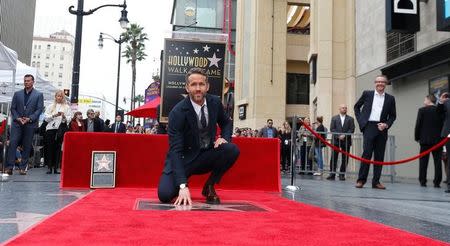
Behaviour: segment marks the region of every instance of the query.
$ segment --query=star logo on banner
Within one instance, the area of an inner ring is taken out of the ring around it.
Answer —
[[[207,45],[206,45],[204,46],[203,47],[203,51],[205,52],[209,52],[209,49],[212,48]]]
[[[16,218],[1,218],[0,220],[0,224],[17,224],[19,234],[20,233],[24,231],[31,226],[48,216],[49,215],[35,213],[17,212],[16,210]]]
[[[217,68],[219,67],[218,64],[219,61],[223,59],[221,58],[217,58],[215,53],[214,53],[212,58],[207,58],[210,62],[210,63],[209,67],[214,66],[218,67]]]
[[[198,54],[198,51],[200,51],[196,48],[193,50],[194,54]]]
[[[97,171],[98,170],[104,169],[106,171],[111,171],[111,169],[109,165],[112,162],[108,160],[107,161],[106,155],[103,155],[102,159],[96,161],[96,162],[98,165]]]

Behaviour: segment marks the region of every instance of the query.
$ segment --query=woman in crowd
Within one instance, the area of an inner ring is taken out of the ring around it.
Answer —
[[[318,167],[318,172],[314,173],[315,176],[321,176],[323,172],[323,161],[322,148],[325,146],[318,138],[314,137],[314,153],[315,157]],[[315,127],[316,132],[322,133],[321,135],[325,140],[327,135],[323,132],[327,131],[323,125],[323,117],[319,115],[316,119],[317,121],[315,125],[316,129]]]
[[[69,131],[73,131],[84,132],[86,131],[86,128],[83,120],[83,116],[81,112],[80,111],[76,111],[70,123],[69,127]]]
[[[279,134],[281,141],[281,158],[282,170],[283,172],[288,171],[291,164],[291,154],[290,156],[291,150],[291,128],[288,122],[286,120],[282,125]]]
[[[308,175],[312,175],[312,156],[310,156],[311,147],[313,142],[313,134],[302,125],[299,130],[298,133],[300,156],[301,167],[300,170],[299,174],[305,174],[307,170],[311,172],[307,172]],[[311,126],[309,117],[305,117],[303,121],[305,125]],[[307,164],[306,166],[305,168],[305,164]]]
[[[57,170],[61,154],[62,136],[58,136],[58,128],[64,129],[63,128],[62,124],[65,124],[67,130],[67,121],[71,116],[71,110],[69,105],[67,104],[63,90],[58,90],[55,94],[55,98],[53,103],[49,106],[47,108],[45,112],[45,121],[47,122],[46,131],[44,136],[44,140],[46,145],[44,156],[45,161],[48,166],[49,170],[46,174],[60,174]]]

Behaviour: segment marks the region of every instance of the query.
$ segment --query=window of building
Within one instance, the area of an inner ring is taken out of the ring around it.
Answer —
[[[56,48],[58,47],[54,46],[54,50],[58,49]]]
[[[49,63],[45,63],[45,68],[49,68]]]
[[[36,54],[33,54],[33,58],[36,58]]]
[[[50,54],[46,54],[46,59],[50,59]]]
[[[65,51],[65,47],[62,47],[62,51]]]
[[[287,73],[286,80],[287,85],[286,86],[286,104],[304,104],[309,105],[309,94],[310,88],[309,75],[305,74]]]
[[[57,55],[53,54],[53,58],[57,57],[55,56]]]
[[[37,49],[37,45],[35,43],[34,48],[35,49]]]
[[[394,32],[389,32],[391,33],[387,33],[386,37],[387,41],[387,49],[386,53],[387,57],[387,61],[390,61],[407,54],[415,51],[416,47],[416,36],[415,34],[411,34]]]
[[[48,77],[48,72],[45,72],[44,75],[46,77]]]
[[[58,83],[58,86],[62,86],[62,82],[60,80]]]
[[[40,59],[40,54],[37,54],[37,58]]]
[[[34,60],[32,63],[32,67],[35,67],[36,64]]]
[[[62,78],[62,73],[59,73],[58,76],[60,78]]]
[[[40,62],[37,62],[36,65],[37,68],[40,68]]]
[[[51,46],[49,43],[47,46],[47,50],[50,50]]]
[[[38,49],[41,49],[41,45],[38,45]]]
[[[64,60],[64,55],[60,55],[60,60]]]
[[[63,69],[63,64],[60,64],[59,67],[61,69]]]

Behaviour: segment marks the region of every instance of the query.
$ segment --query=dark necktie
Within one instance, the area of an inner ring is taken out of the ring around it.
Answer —
[[[201,108],[201,114],[200,121],[202,128],[204,128],[208,125],[207,124],[205,113],[204,110],[205,106],[204,104]]]

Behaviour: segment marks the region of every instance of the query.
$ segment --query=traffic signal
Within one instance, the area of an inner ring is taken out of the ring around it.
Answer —
[[[70,89],[64,89],[64,95],[68,97],[70,96]]]

